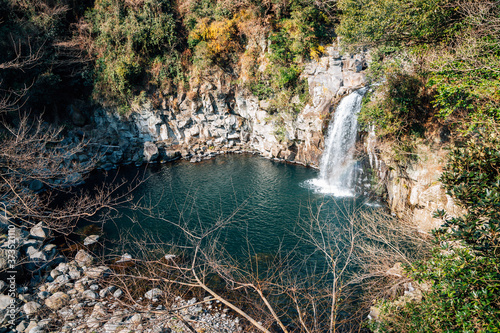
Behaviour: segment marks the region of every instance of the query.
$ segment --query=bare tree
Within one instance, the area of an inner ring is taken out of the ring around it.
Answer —
[[[145,214],[161,223],[169,224],[183,235],[183,243],[161,244],[154,240],[145,240],[143,235],[140,241],[129,247],[134,252],[134,266],[120,269],[114,277],[129,294],[131,301],[140,297],[140,284],[162,286],[171,292],[181,289],[199,291],[201,296],[210,295],[209,300],[218,300],[246,320],[256,330],[262,332],[331,332],[360,330],[359,322],[362,315],[366,315],[374,295],[386,295],[388,291],[401,290],[404,282],[408,281],[402,272],[394,272],[390,269],[398,262],[410,262],[416,257],[424,256],[428,247],[426,240],[415,229],[383,213],[367,214],[355,210],[340,219],[346,223],[335,223],[321,216],[321,207],[317,210],[310,209],[310,216],[295,233],[299,236],[302,255],[292,249],[278,249],[274,255],[262,256],[255,253],[249,243],[246,257],[235,258],[225,251],[221,236],[223,230],[231,224],[232,215],[218,220],[211,226],[205,226],[199,221],[170,221],[151,211]],[[353,295],[364,289],[373,289],[367,297],[350,304]],[[177,258],[165,257],[166,253],[178,253]],[[305,256],[303,246],[310,250]]]
[[[127,195],[116,195],[117,186],[103,187],[95,190],[93,194],[72,192],[71,188],[83,181],[83,177],[95,167],[96,157],[82,163],[75,159],[84,148],[86,142],[69,143],[63,139],[61,128],[53,128],[39,119],[30,122],[29,116],[20,116],[18,124],[14,126],[3,123],[3,138],[0,142],[0,199],[9,215],[19,222],[30,225],[43,221],[47,227],[65,233],[69,232],[79,219],[95,216],[98,211],[129,200]],[[57,195],[67,197],[62,205],[53,205]]]

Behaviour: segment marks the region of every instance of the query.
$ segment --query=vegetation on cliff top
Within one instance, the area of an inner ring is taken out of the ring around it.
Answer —
[[[272,0],[262,2],[249,0],[235,1],[205,0],[201,1],[145,0],[130,1],[114,0],[99,0],[82,2],[33,0],[18,1],[2,0],[0,4],[2,47],[0,62],[10,61],[18,55],[24,57],[35,52],[39,57],[32,68],[25,68],[21,74],[14,70],[2,73],[2,85],[14,89],[25,86],[32,86],[29,99],[33,106],[50,107],[50,112],[55,113],[76,98],[127,109],[135,102],[140,102],[147,96],[157,103],[170,96],[174,98],[183,93],[197,88],[207,76],[217,71],[246,86],[260,98],[272,100],[270,113],[277,111],[296,112],[307,99],[307,83],[299,79],[305,59],[316,58],[324,51],[321,45],[332,41],[335,8],[327,1],[295,0],[285,2]],[[293,97],[299,98],[300,103],[290,103]]]

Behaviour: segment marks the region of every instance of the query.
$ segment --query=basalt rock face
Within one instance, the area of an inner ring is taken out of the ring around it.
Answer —
[[[107,146],[103,155],[102,164],[140,162],[153,159],[151,143],[157,146],[159,159],[168,160],[182,156],[193,160],[209,157],[214,154],[227,151],[253,151],[269,158],[275,158],[314,166],[318,166],[324,143],[323,132],[335,104],[345,93],[365,85],[366,81],[363,71],[366,66],[365,56],[361,54],[356,56],[342,57],[336,48],[330,47],[320,60],[308,63],[302,75],[308,81],[311,101],[297,116],[283,115],[272,117],[266,110],[270,104],[266,101],[260,101],[247,90],[229,83],[228,79],[222,75],[205,78],[195,91],[172,98],[163,100],[154,108],[151,103],[145,103],[126,116],[118,114],[112,110],[99,110],[94,114],[93,121],[96,126],[93,131],[93,140]]]
[[[394,159],[393,152],[382,143],[377,143],[371,135],[366,138],[365,146],[369,156],[371,166],[379,178],[387,196],[386,200],[392,213],[416,225],[419,230],[426,233],[442,225],[442,221],[433,217],[434,213],[439,209],[446,211],[449,216],[458,216],[464,213],[463,211],[446,192],[439,179],[443,171],[443,167],[447,152],[445,143],[441,142],[436,137],[436,142],[429,144],[417,144],[414,153],[414,158],[403,161]]]

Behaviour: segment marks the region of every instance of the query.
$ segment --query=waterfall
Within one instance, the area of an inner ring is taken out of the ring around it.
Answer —
[[[357,117],[358,113],[361,108],[362,97],[366,91],[365,87],[354,92],[343,98],[337,107],[333,117],[329,124],[327,136],[325,140],[325,146],[320,165],[320,173],[318,178],[309,181],[319,192],[332,194],[336,196],[354,196],[354,169],[355,163],[353,156],[357,133]]]

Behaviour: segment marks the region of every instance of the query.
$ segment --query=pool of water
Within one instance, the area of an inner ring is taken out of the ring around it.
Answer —
[[[341,224],[346,222],[346,216],[360,209],[369,209],[364,204],[366,199],[358,196],[340,198],[319,193],[308,185],[310,180],[317,178],[318,171],[311,168],[274,161],[251,155],[225,155],[195,164],[185,161],[150,166],[145,168],[123,167],[119,170],[108,175],[109,179],[120,178],[130,180],[138,177],[145,179],[133,192],[135,200],[143,205],[152,207],[153,216],[147,216],[140,212],[126,209],[121,210],[122,216],[111,223],[106,224],[105,229],[107,238],[118,239],[120,234],[133,234],[140,238],[143,232],[154,235],[158,240],[180,244],[185,240],[183,234],[177,226],[185,226],[190,230],[200,233],[207,230],[218,221],[224,221],[224,227],[219,230],[218,246],[235,256],[254,254],[274,254],[280,251],[287,252],[297,248],[301,251],[314,251],[309,245],[300,245],[299,238],[304,235],[303,229],[307,227],[312,216],[319,216],[323,223]],[[97,183],[102,181],[102,176],[92,178]]]

